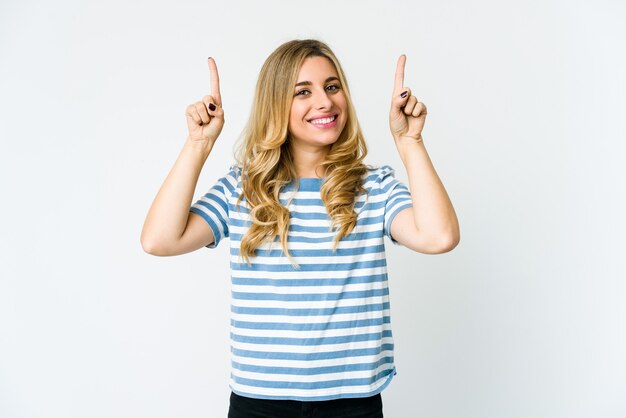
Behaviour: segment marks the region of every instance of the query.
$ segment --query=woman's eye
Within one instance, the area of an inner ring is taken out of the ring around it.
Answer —
[[[294,96],[304,96],[309,95],[311,94],[310,90],[306,89],[299,90],[301,91],[296,92]],[[341,89],[339,85],[330,85],[326,87],[326,90],[331,92],[335,92]]]

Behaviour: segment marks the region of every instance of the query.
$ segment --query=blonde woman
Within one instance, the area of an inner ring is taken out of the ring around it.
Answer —
[[[362,163],[368,151],[356,115],[342,66],[327,45],[315,40],[293,40],[278,47],[265,61],[259,76],[252,111],[236,156],[236,163],[200,199],[191,204],[199,174],[223,128],[224,118],[216,61],[209,57],[212,93],[185,109],[189,134],[179,156],[151,206],[142,231],[141,242],[145,252],[161,256],[178,255],[204,247],[213,248],[227,236],[230,242],[232,295],[231,324],[232,375],[229,417],[382,417],[381,393],[395,374],[384,239],[421,253],[436,254],[452,250],[459,241],[459,226],[453,206],[429,158],[421,135],[427,109],[404,84],[405,55],[398,59],[389,117],[391,134],[409,178],[409,187],[396,180],[391,166],[371,167]]]

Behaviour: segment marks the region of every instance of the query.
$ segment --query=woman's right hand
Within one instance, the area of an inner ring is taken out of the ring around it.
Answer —
[[[204,96],[201,101],[196,102],[188,106],[186,110],[186,117],[189,135],[188,139],[192,142],[201,145],[208,145],[212,146],[217,139],[223,127],[224,121],[224,113],[221,106],[222,104],[219,85],[219,78],[216,64],[213,58],[209,58],[208,63],[210,72],[211,86],[211,95]]]

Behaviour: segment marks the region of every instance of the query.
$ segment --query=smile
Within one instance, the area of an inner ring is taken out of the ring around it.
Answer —
[[[309,123],[322,127],[333,124],[336,120],[338,116],[339,115],[334,115],[330,117],[329,117],[314,119],[309,121]]]

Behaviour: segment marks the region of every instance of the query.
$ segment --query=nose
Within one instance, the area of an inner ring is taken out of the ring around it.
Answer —
[[[328,93],[324,88],[317,96],[317,98],[315,104],[316,109],[330,109],[332,106],[332,101]]]

